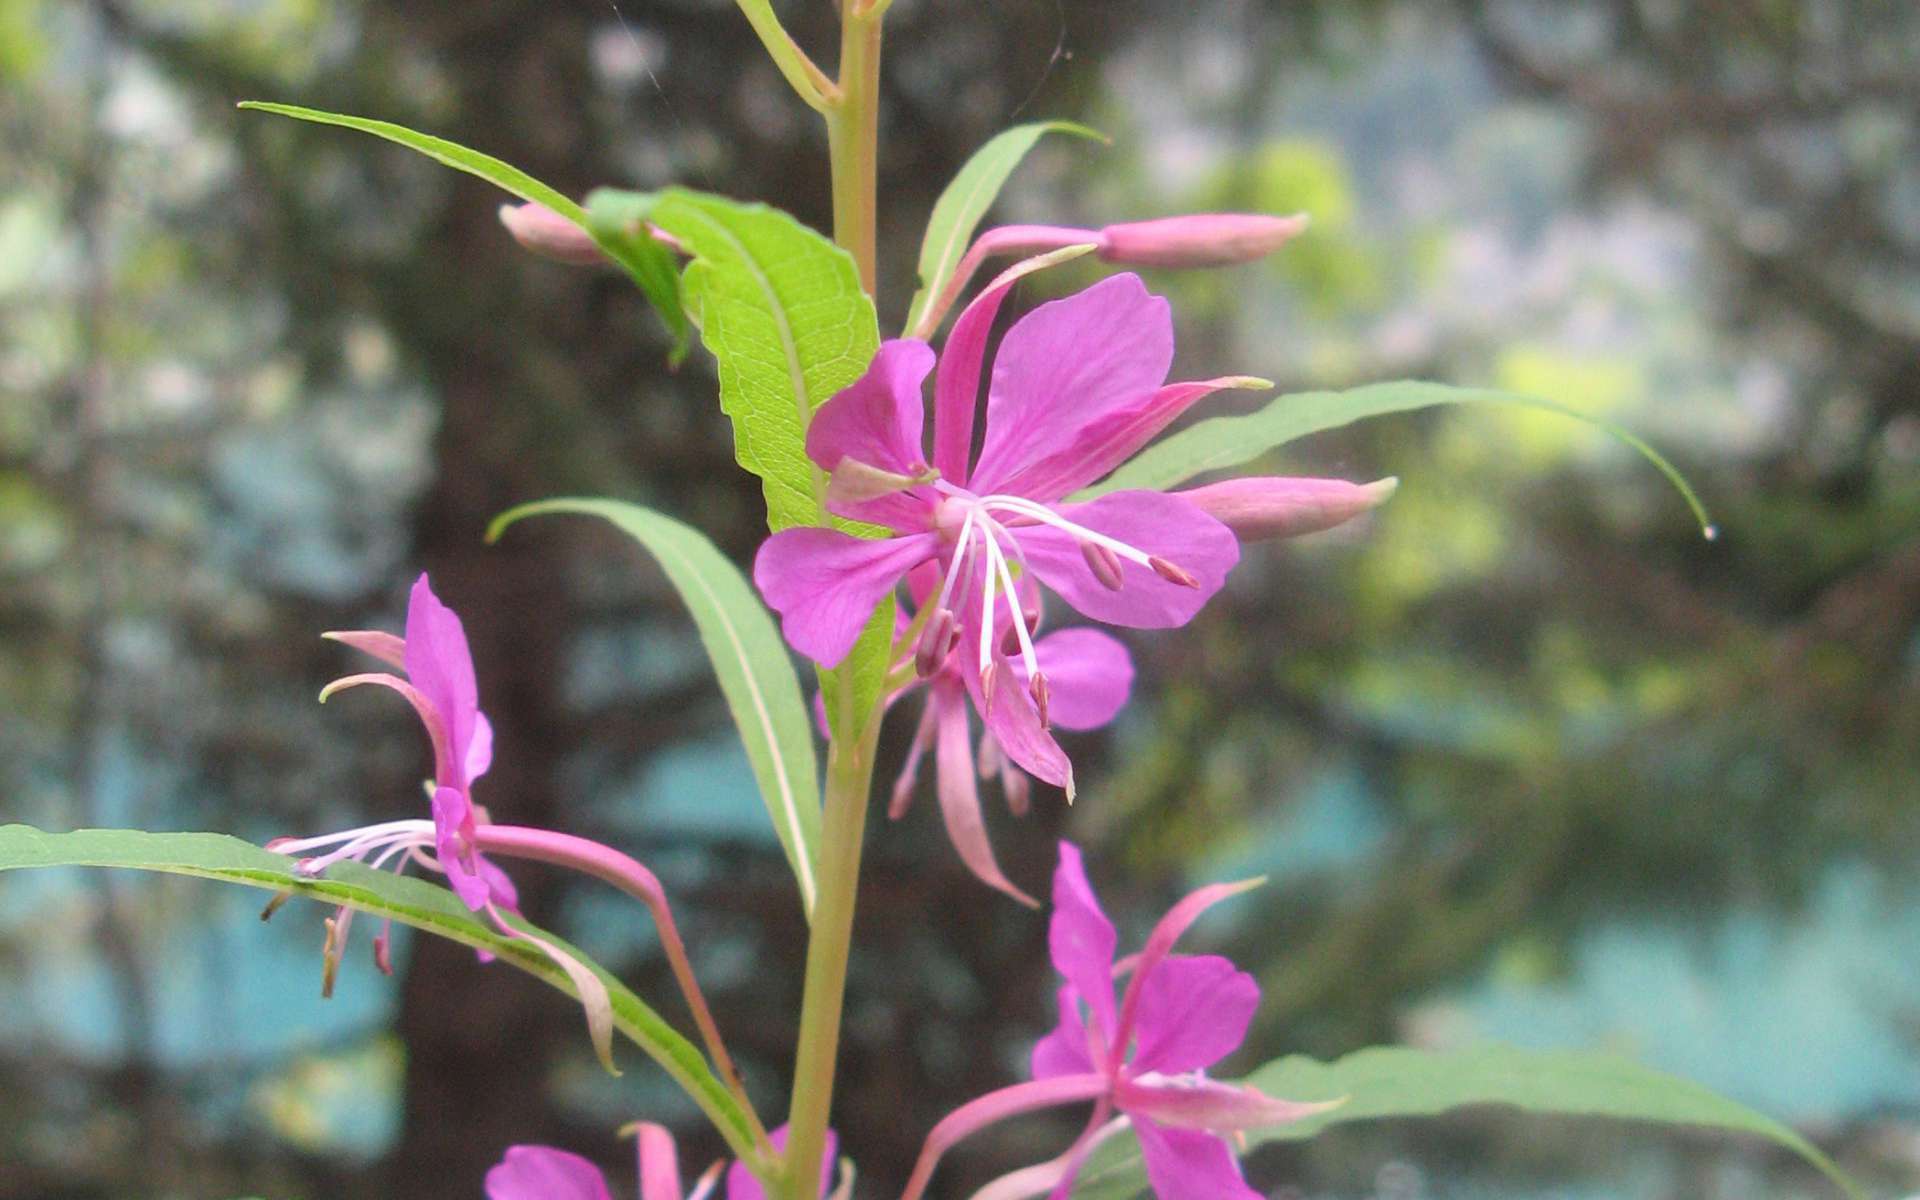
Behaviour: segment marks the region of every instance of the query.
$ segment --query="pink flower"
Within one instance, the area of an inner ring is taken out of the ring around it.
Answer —
[[[502,911],[517,913],[517,892],[506,874],[480,853],[480,841],[489,836],[502,851],[574,866],[599,866],[606,875],[630,883],[654,912],[670,957],[683,954],[656,879],[639,864],[607,848],[556,832],[480,826],[484,814],[471,800],[471,786],[491,766],[493,730],[478,706],[477,682],[461,620],[436,597],[424,572],[411,588],[404,639],[382,631],[349,631],[324,634],[405,671],[406,679],[387,673],[356,674],[333,681],[321,693],[321,700],[347,688],[370,683],[396,691],[414,707],[434,750],[435,778],[431,791],[432,820],[393,820],[315,837],[276,839],[265,848],[297,858],[296,871],[315,878],[336,862],[353,859],[378,870],[391,863],[397,873],[413,863],[445,875],[451,888],[472,911],[486,913],[498,934],[534,945],[569,977],[582,1004],[595,1052],[611,1074],[618,1074],[611,1055],[613,1016],[609,992],[594,971],[558,945],[508,922]],[[322,993],[330,996],[353,914],[343,905],[327,923]],[[389,919],[374,942],[375,963],[391,975]],[[698,1018],[711,1022],[687,972],[683,985]],[[716,1062],[731,1066],[716,1046]]]
[[[931,461],[923,448],[922,383],[936,365],[932,348],[911,339],[883,343],[866,374],[816,412],[806,440],[811,459],[834,473],[827,504],[837,515],[887,526],[895,536],[874,541],[823,528],[789,529],[769,539],[756,558],[754,578],[794,647],[827,667],[844,660],[874,608],[920,563],[937,563],[939,578],[927,624],[928,636],[958,640],[923,657],[936,663],[958,648],[963,678],[1003,750],[1028,773],[1073,792],[1070,765],[1046,731],[1049,681],[1037,657],[1016,582],[1032,576],[1084,615],[1107,623],[1148,629],[1182,626],[1216,593],[1240,552],[1232,532],[1188,499],[1154,491],[1119,491],[1079,505],[1062,502],[1068,494],[1108,474],[1202,396],[1239,379],[1164,385],[1174,345],[1167,305],[1131,275],[1119,275],[1027,314],[1007,332],[993,364],[981,451],[970,455],[988,333],[1000,304],[1024,268],[1015,267],[990,286],[959,318],[937,367]],[[1004,653],[995,632],[1004,618],[1012,631],[1015,654]],[[1019,658],[1023,678],[1007,662]]]
[[[489,1171],[485,1181],[487,1200],[612,1200],[604,1175],[590,1161],[576,1154],[542,1145],[516,1145]],[[690,1193],[683,1193],[674,1141],[670,1132],[660,1125],[641,1122],[634,1127],[639,1152],[640,1200],[707,1200],[720,1178],[722,1164],[716,1163],[701,1176]],[[726,1200],[765,1200],[764,1188],[738,1161],[726,1171]],[[821,1178],[820,1196],[826,1197],[836,1152],[834,1134],[829,1131]],[[783,1125],[769,1136],[775,1150],[784,1150],[787,1130]]]
[[[959,664],[960,654],[949,654],[892,698],[896,701],[922,685],[927,690],[923,711],[900,773],[893,786],[888,816],[898,820],[909,808],[926,751],[934,751],[937,795],[945,829],[964,862],[981,881],[1034,908],[1038,902],[1008,880],[1000,868],[987,837],[977,781],[998,775],[1008,807],[1017,815],[1025,815],[1029,802],[1029,778],[1002,749],[990,725],[980,736],[977,758],[969,729],[967,674]],[[1062,630],[1032,639],[1035,662],[1048,682],[1048,711],[1052,724],[1071,730],[1090,730],[1109,723],[1127,701],[1134,670],[1125,646],[1098,630],[1082,627]],[[1021,597],[1031,628],[1039,625],[1039,596],[1029,581],[1021,580]],[[933,570],[929,565],[913,573],[909,589],[924,604]],[[1015,658],[1008,665],[1016,684],[1027,686],[1024,661]],[[1003,617],[999,634],[1003,643],[1011,633],[1011,621]]]
[[[330,683],[321,693],[322,702],[338,691],[368,683],[391,688],[410,702],[425,728],[434,751],[435,779],[431,792],[432,821],[406,820],[388,821],[315,837],[275,839],[266,848],[299,858],[298,871],[318,877],[332,864],[349,859],[401,871],[414,864],[446,875],[455,893],[474,911],[495,907],[518,912],[517,892],[508,876],[474,848],[477,820],[470,787],[491,766],[492,728],[478,708],[474,670],[461,622],[435,595],[424,572],[411,589],[405,639],[383,631],[342,631],[323,634],[405,671],[406,679],[385,672],[350,675]],[[328,922],[323,958],[323,995],[330,995],[352,921],[352,910],[342,906]],[[376,965],[390,975],[391,921],[385,921],[373,944]]]
[[[341,689],[367,684],[389,687],[412,703],[433,745],[436,778],[431,801],[439,863],[455,893],[472,909],[479,912],[490,901],[511,910],[518,906],[512,883],[475,849],[476,809],[471,797],[471,785],[489,769],[492,755],[493,730],[478,706],[476,678],[469,648],[459,617],[438,600],[424,572],[412,586],[403,640],[379,631],[336,632],[323,635],[364,651],[404,671],[405,679],[386,673],[355,674],[336,680],[321,691],[322,702]]]
[[[1260,998],[1256,982],[1223,957],[1171,955],[1175,941],[1208,906],[1247,889],[1252,883],[1211,885],[1181,900],[1153,930],[1143,950],[1124,963],[1116,961],[1117,937],[1084,873],[1079,849],[1064,841],[1055,878],[1049,944],[1054,965],[1066,981],[1059,994],[1060,1025],[1034,1048],[1033,1081],[1000,1090],[967,1104],[940,1123],[931,1135],[902,1200],[919,1200],[944,1149],[986,1124],[1038,1109],[1091,1100],[1095,1107],[1086,1131],[1069,1152],[1044,1172],[1056,1200],[1067,1198],[1087,1154],[1098,1140],[1111,1134],[1114,1114],[1127,1118],[1139,1140],[1149,1181],[1160,1200],[1258,1200],[1259,1194],[1246,1186],[1227,1134],[1297,1120],[1330,1107],[1274,1099],[1249,1086],[1213,1082],[1204,1072],[1241,1043]],[[1116,999],[1114,980],[1124,967],[1130,975],[1125,991]]]

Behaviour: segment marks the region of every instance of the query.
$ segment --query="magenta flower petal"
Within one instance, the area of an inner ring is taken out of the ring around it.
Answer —
[[[353,631],[329,631],[321,634],[322,638],[338,642],[370,655],[397,669],[405,670],[404,643],[403,638],[384,631],[357,630]]]
[[[1031,1056],[1031,1074],[1035,1080],[1074,1075],[1083,1075],[1101,1069],[1091,1060],[1086,1030],[1076,989],[1069,985],[1058,989],[1056,997],[1060,1021],[1055,1029],[1036,1044]]]
[[[1119,541],[1188,574],[1196,587],[1174,582],[1144,564],[1127,559],[1118,559],[1119,589],[1109,587],[1092,571],[1079,538],[1052,525],[1018,526],[1012,532],[1030,567],[1048,587],[1081,613],[1107,623],[1142,628],[1168,628],[1186,624],[1219,588],[1239,557],[1239,544],[1226,527],[1186,501],[1158,492],[1125,491],[1108,494],[1086,504],[1061,506],[1057,511],[1066,520]]]
[[[642,1121],[635,1127],[640,1193],[640,1200],[684,1200],[676,1146],[671,1132],[659,1125]]]
[[[1251,975],[1237,969],[1231,961],[1219,956],[1170,956],[1142,980],[1135,1018],[1136,1048],[1129,1065],[1133,1072],[1185,1073],[1210,1067],[1241,1044],[1259,1003],[1260,990]]]
[[[979,674],[970,668],[962,673],[970,695],[1003,753],[1032,776],[1062,788],[1071,801],[1075,790],[1070,760],[1041,723],[1021,677],[1003,657],[995,656],[997,664],[991,681],[995,694],[988,704]],[[961,654],[965,655],[973,633],[963,636]]]
[[[1128,650],[1118,640],[1097,630],[1081,627],[1057,631],[1035,641],[1036,660],[1051,685],[1050,716],[1052,725],[1071,730],[1091,730],[1108,724],[1128,700],[1135,671]],[[1024,671],[1017,659],[1012,664],[1024,680]]]
[[[995,359],[989,393],[985,438],[969,486],[979,493],[995,492],[1025,469],[1056,454],[1073,452],[1087,426],[1110,413],[1130,409],[1144,402],[1163,383],[1172,361],[1174,345],[1169,307],[1165,299],[1149,294],[1137,276],[1123,273],[1073,295],[1040,306],[1015,323],[1004,338]]]
[[[474,871],[485,885],[487,894],[496,907],[515,913],[519,912],[517,889],[510,878],[503,870],[483,855],[474,853]]]
[[[1121,1002],[1118,1031],[1113,1044],[1124,1046],[1133,1041],[1144,989],[1164,963],[1176,941],[1197,918],[1213,905],[1260,885],[1264,880],[1253,879],[1234,883],[1222,883],[1207,885],[1188,894],[1163,916],[1150,933],[1146,944],[1134,960],[1133,973]]]
[[[493,747],[493,728],[483,713],[476,712],[472,733],[465,752],[464,768],[466,782],[470,784],[485,774],[491,766]]]
[[[924,474],[926,465],[922,444],[924,403],[921,385],[934,366],[934,351],[923,342],[895,339],[883,343],[863,376],[822,405],[812,418],[806,437],[807,454],[821,467],[833,473],[848,459],[885,474],[912,478]],[[872,499],[835,502],[830,493],[829,505],[839,516],[882,523],[902,533],[926,529],[930,504],[904,495],[886,495]]]
[[[438,777],[441,784],[464,788],[468,780],[462,776],[478,721],[477,685],[469,647],[460,618],[436,598],[424,573],[413,584],[407,613],[404,656],[407,678],[433,703],[446,727],[451,771]]]
[[[597,1167],[581,1156],[551,1147],[534,1145],[516,1145],[507,1150],[501,1162],[490,1169],[484,1181],[488,1200],[612,1200],[603,1175]]]
[[[754,581],[769,605],[781,614],[783,633],[790,645],[829,669],[845,659],[877,605],[889,594],[909,568],[937,553],[937,537],[930,533],[879,540],[862,539],[834,530],[798,527],[777,533],[762,545],[754,564]]]
[[[736,1162],[729,1167],[726,1176],[726,1200],[766,1200],[766,1194],[759,1182],[743,1163]],[[823,1197],[830,1188],[837,1155],[837,1134],[830,1128],[826,1134],[826,1144],[821,1169],[820,1193]],[[769,1139],[776,1152],[784,1152],[787,1141],[788,1126],[783,1125],[770,1132]]]
[[[1261,1200],[1260,1194],[1247,1185],[1231,1148],[1219,1137],[1199,1131],[1159,1127],[1149,1120],[1134,1120],[1149,1182],[1159,1200]]]
[[[972,301],[956,320],[939,359],[935,390],[934,464],[952,485],[967,486],[974,427],[987,344],[1000,306],[1014,285],[1026,275],[1052,263],[1044,256],[1019,263],[999,275]]]
[[[1074,844],[1062,840],[1053,889],[1054,912],[1049,927],[1049,953],[1055,967],[1088,1005],[1101,1037],[1111,1037],[1117,1026],[1113,984],[1114,955],[1117,943],[1117,932],[1102,910],[1086,876],[1081,853]]]
[[[934,352],[925,342],[897,339],[882,343],[862,377],[832,397],[815,412],[806,435],[806,453],[821,467],[831,472],[846,457],[882,470],[902,474],[917,474],[925,462],[922,441],[924,403],[921,386],[935,364]]]
[[[489,885],[472,862],[471,838],[473,829],[472,805],[466,794],[453,787],[436,787],[432,800],[437,856],[451,888],[471,910],[481,911],[492,896]]]
[[[983,882],[1029,907],[1038,907],[1038,902],[1007,879],[998,864],[986,832],[979,796],[965,700],[960,687],[951,680],[937,681],[929,702],[937,716],[937,788],[943,820],[951,841],[970,870]]]
[[[1269,381],[1238,376],[1195,382],[1182,382],[1161,387],[1133,406],[1110,412],[1089,423],[1073,446],[1030,465],[1000,487],[1048,503],[1101,479],[1131,457],[1200,399],[1224,388],[1270,388]]]

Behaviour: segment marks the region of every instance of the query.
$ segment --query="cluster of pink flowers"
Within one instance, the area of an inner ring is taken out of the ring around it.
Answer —
[[[1080,502],[1074,495],[1107,476],[1210,393],[1259,382],[1237,377],[1167,383],[1175,349],[1168,303],[1123,273],[1023,315],[988,360],[989,333],[1014,284],[1068,247],[1090,246],[1110,262],[1204,266],[1258,257],[1298,231],[1299,221],[1220,215],[1083,230],[1020,225],[983,234],[918,331],[934,327],[979,263],[996,253],[1042,253],[1001,274],[960,312],[940,354],[919,337],[885,341],[862,377],[818,409],[806,434],[806,454],[828,474],[830,512],[887,531],[873,538],[826,528],[789,528],[761,546],[752,575],[794,649],[825,668],[845,660],[878,604],[897,599],[891,705],[921,689],[925,700],[888,808],[897,817],[909,807],[924,756],[934,755],[940,815],[963,861],[986,884],[1033,907],[1039,903],[1004,876],[987,838],[977,781],[995,776],[1015,813],[1028,810],[1034,779],[1074,796],[1073,768],[1053,732],[1102,727],[1126,704],[1135,672],[1124,644],[1087,626],[1042,632],[1049,593],[1071,611],[1106,625],[1152,630],[1185,625],[1220,590],[1247,542],[1328,529],[1382,502],[1393,484],[1265,477],[1217,482],[1181,491],[1118,490]],[[1090,1104],[1087,1128],[1059,1158],[1007,1177],[988,1196],[1068,1195],[1091,1150],[1124,1129],[1138,1138],[1149,1180],[1161,1200],[1251,1200],[1231,1139],[1240,1132],[1321,1111],[1205,1075],[1242,1041],[1259,1000],[1255,981],[1223,957],[1174,955],[1173,944],[1205,909],[1249,885],[1203,887],[1172,908],[1138,953],[1122,959],[1074,844],[1062,842],[1052,892],[1050,955],[1061,976],[1057,1026],[1033,1048],[1030,1079],[964,1105],[934,1128],[902,1200],[919,1200],[945,1150],[984,1125],[1059,1105]],[[655,879],[630,858],[561,833],[494,827],[472,793],[491,761],[493,743],[461,624],[421,576],[412,589],[404,638],[369,630],[328,635],[399,670],[345,676],[321,694],[370,683],[399,692],[418,713],[434,752],[430,816],[273,844],[312,876],[345,859],[439,872],[463,902],[509,937],[533,938],[507,919],[517,909],[513,884],[482,850],[574,865],[620,884],[652,905],[672,953],[680,947]],[[485,1180],[489,1200],[611,1200],[606,1179],[587,1159],[550,1146],[513,1146]],[[685,1193],[671,1135],[637,1124],[641,1200],[702,1200],[722,1184],[718,1163]],[[530,206],[502,214],[523,243],[570,262],[599,256],[576,228]],[[607,1020],[604,988],[557,946],[532,939],[574,978],[601,1043]],[[723,1174],[727,1200],[763,1200],[762,1184],[738,1161]],[[738,1084],[687,970],[681,980],[723,1073]],[[346,936],[345,909],[328,933],[329,981]],[[927,378],[932,377],[932,431],[925,428]],[[833,1187],[831,1147],[819,1190]],[[761,1138],[777,1154],[785,1129]],[[384,930],[375,957],[389,968]],[[833,1196],[851,1194],[848,1168]]]

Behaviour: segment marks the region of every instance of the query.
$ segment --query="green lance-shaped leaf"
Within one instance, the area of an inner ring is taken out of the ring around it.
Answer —
[[[773,621],[746,578],[698,530],[641,506],[611,500],[566,498],[522,505],[496,518],[487,534],[490,541],[515,522],[533,516],[558,513],[600,517],[631,537],[656,558],[689,608],[739,731],[772,822],[797,879],[805,911],[810,919],[818,890],[816,868],[821,812],[817,763],[808,713],[789,653]]]
[[[1333,1125],[1386,1118],[1435,1116],[1472,1105],[1506,1105],[1537,1115],[1611,1118],[1715,1129],[1761,1137],[1793,1151],[1826,1175],[1846,1197],[1862,1200],[1864,1194],[1827,1156],[1791,1128],[1721,1096],[1700,1085],[1615,1056],[1583,1051],[1538,1050],[1498,1045],[1485,1045],[1457,1051],[1433,1052],[1403,1047],[1370,1047],[1329,1063],[1292,1055],[1260,1068],[1247,1080],[1269,1095],[1300,1101],[1345,1100],[1335,1109],[1293,1124],[1249,1131],[1250,1144],[1310,1139]],[[1074,1194],[1080,1200],[1123,1200],[1137,1195],[1146,1187],[1136,1142],[1129,1136],[1104,1146],[1082,1175]]]
[[[778,209],[671,188],[657,195],[649,219],[680,242],[693,257],[682,277],[682,293],[703,340],[717,361],[722,407],[733,422],[738,462],[762,479],[770,529],[825,524],[825,473],[805,455],[805,431],[816,409],[863,374],[879,345],[874,305],[861,288],[855,263],[843,250]]]
[[[1102,482],[1074,496],[1077,501],[1124,488],[1166,489],[1206,472],[1239,466],[1304,436],[1349,424],[1365,418],[1453,404],[1495,404],[1535,408],[1569,416],[1600,428],[1636,451],[1665,476],[1686,502],[1708,538],[1716,532],[1698,496],[1673,464],[1641,438],[1618,426],[1548,400],[1501,390],[1459,387],[1424,381],[1400,381],[1368,385],[1344,391],[1319,391],[1281,395],[1253,413],[1208,419],[1148,447]]]
[[[462,145],[389,122],[271,102],[246,101],[238,107],[356,130],[405,146],[454,169],[479,177],[523,200],[541,204],[587,231],[608,257],[623,267],[640,287],[674,338],[670,358],[677,363],[685,355],[690,327],[677,292],[677,267],[671,253],[643,230],[590,220],[588,210],[547,184],[504,161]]]
[[[474,916],[449,889],[348,861],[332,865],[323,878],[311,879],[294,872],[294,860],[233,837],[211,833],[153,833],[135,830],[93,829],[51,834],[23,824],[0,826],[0,870],[74,866],[123,868],[198,877],[294,894],[390,919],[488,952],[578,998],[563,968],[524,940],[509,938]],[[661,1066],[702,1109],[738,1154],[753,1154],[751,1123],[697,1048],[610,973],[561,940],[511,916],[514,926],[564,949],[594,973],[609,993],[615,1027]]]
[[[918,265],[919,288],[911,302],[905,328],[915,329],[930,303],[948,286],[978,225],[993,204],[1011,174],[1037,142],[1047,133],[1060,132],[1105,142],[1105,135],[1084,126],[1066,121],[1048,121],[1018,126],[1001,132],[985,144],[968,160],[936,201],[924,238]]]

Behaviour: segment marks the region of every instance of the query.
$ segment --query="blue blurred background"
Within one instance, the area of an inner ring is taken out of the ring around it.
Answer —
[[[1264,374],[1291,391],[1411,375],[1528,390],[1635,429],[1671,453],[1713,506],[1723,536],[1709,544],[1657,475],[1581,423],[1491,410],[1388,419],[1297,444],[1272,469],[1403,483],[1367,523],[1253,554],[1187,630],[1131,639],[1142,681],[1114,729],[1074,741],[1082,799],[991,821],[1010,875],[1040,887],[1062,834],[1089,844],[1103,895],[1136,928],[1192,881],[1266,871],[1274,882],[1199,932],[1259,973],[1267,999],[1241,1068],[1291,1050],[1329,1057],[1378,1041],[1604,1047],[1688,1076],[1800,1126],[1888,1196],[1920,1190],[1920,469],[1920,9],[1868,0],[1309,1],[898,0],[889,26],[882,171],[882,327],[897,328],[931,199],[968,152],[1009,121],[1072,116],[1113,134],[1114,146],[1042,145],[1003,200],[1001,219],[1093,224],[1207,207],[1312,213],[1312,231],[1264,266],[1148,280],[1175,300],[1185,375]],[[422,567],[467,621],[500,748],[483,798],[502,819],[585,831],[641,855],[667,879],[724,1025],[768,1108],[785,1085],[804,926],[739,748],[683,613],[660,574],[611,534],[560,522],[482,546],[487,519],[515,502],[566,492],[614,493],[691,519],[743,562],[761,534],[757,484],[737,471],[705,359],[669,375],[663,334],[623,279],[529,258],[498,227],[489,189],[371,140],[233,110],[237,99],[278,99],[396,119],[495,152],[569,191],[678,182],[773,202],[827,225],[823,140],[725,0],[9,0],[0,25],[0,821],[232,831],[259,840],[412,813],[424,750],[408,714],[371,696],[312,703],[350,660],[320,629],[399,626],[405,587]],[[10,873],[0,893],[0,1198],[479,1196],[482,1173],[510,1141],[555,1141],[630,1173],[615,1127],[642,1115],[682,1127],[690,1164],[720,1152],[656,1071],[601,1075],[558,996],[453,947],[402,938],[392,981],[356,946],[332,1001],[319,1000],[320,913],[295,905],[263,927],[256,897],[184,880]],[[1010,1080],[1050,1009],[1043,920],[981,888],[958,866],[926,798],[872,836],[838,1127],[860,1154],[864,1196],[896,1189],[925,1129],[955,1102]],[[1823,1194],[1803,1166],[1737,1140],[1485,1114],[1351,1128],[1253,1162],[1284,1197],[1797,1197]],[[526,904],[676,1012],[647,922],[611,895],[529,869]],[[1038,1121],[957,1153],[947,1195],[1058,1149],[1072,1128]],[[801,41],[831,57],[831,5],[780,5]]]

